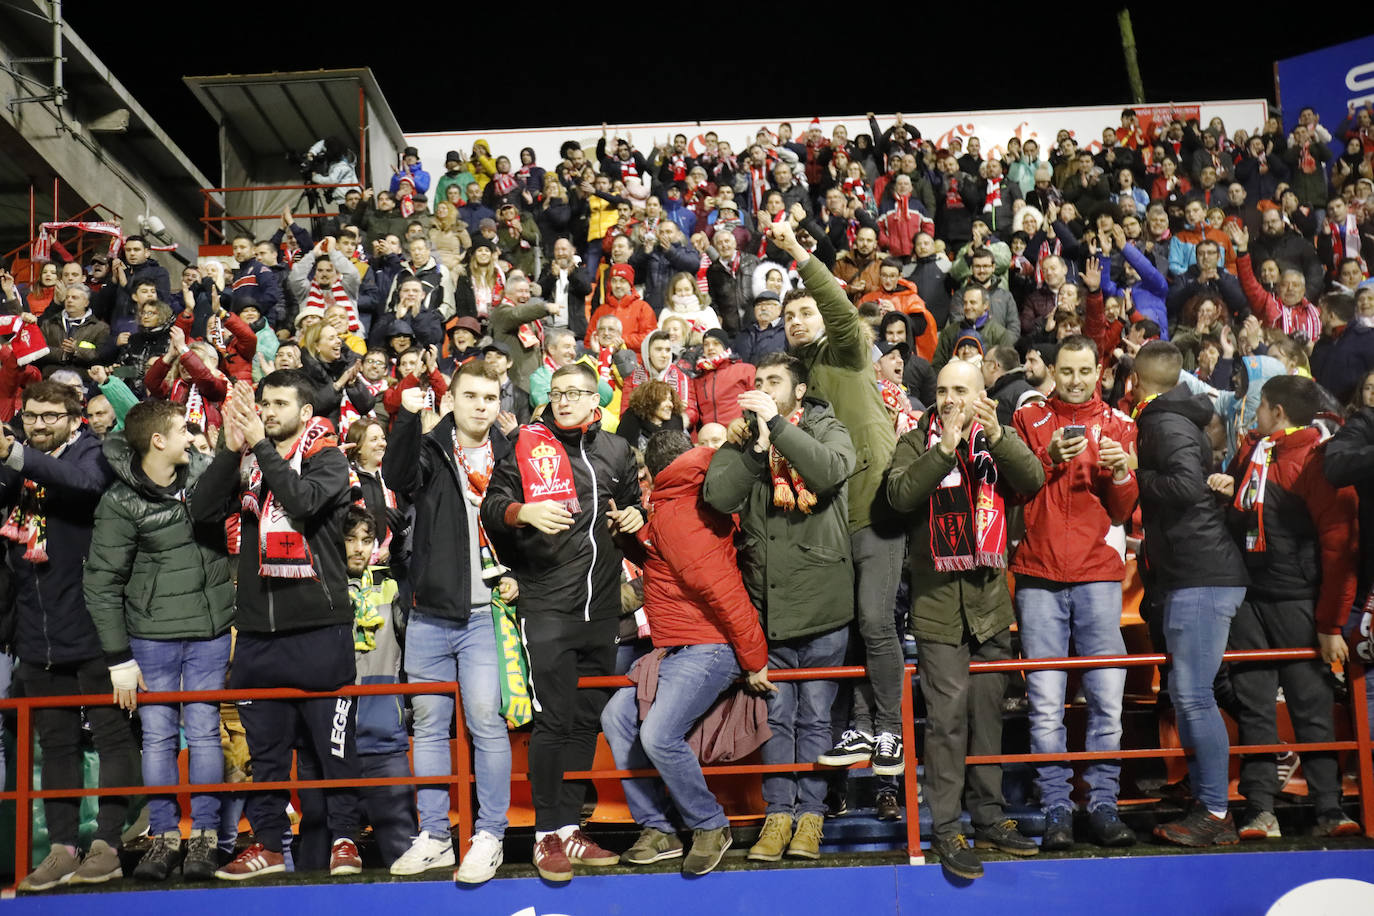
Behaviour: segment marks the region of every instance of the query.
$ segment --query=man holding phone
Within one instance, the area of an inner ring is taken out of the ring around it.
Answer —
[[[1012,415],[1014,428],[1043,464],[1046,484],[1025,506],[1025,535],[1013,558],[1022,653],[1025,658],[1067,658],[1071,639],[1078,655],[1118,655],[1126,652],[1120,629],[1124,567],[1124,534],[1119,528],[1129,517],[1139,496],[1133,471],[1136,428],[1129,418],[1105,404],[1096,393],[1101,369],[1095,342],[1075,334],[1061,342],[1052,371],[1056,389],[1049,399],[1027,404]],[[1125,668],[1085,670],[1082,684],[1088,708],[1086,750],[1119,750]],[[1066,752],[1064,709],[1067,673],[1059,670],[1027,671],[1032,753]],[[1083,773],[1089,789],[1088,811],[1093,840],[1106,847],[1134,844],[1135,836],[1117,815],[1120,764],[1113,761],[1092,761]],[[1064,849],[1073,844],[1072,766],[1061,762],[1038,767],[1038,782],[1046,820],[1042,849]]]

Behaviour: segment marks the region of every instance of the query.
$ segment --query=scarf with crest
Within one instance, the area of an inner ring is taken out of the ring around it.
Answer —
[[[980,567],[999,569],[1006,566],[1007,531],[1005,508],[1002,496],[997,492],[998,471],[990,453],[990,446],[982,426],[974,421],[969,431],[966,450],[962,446],[955,449],[955,465],[929,497],[930,550],[935,567],[942,572],[968,571]],[[938,414],[932,413],[927,435],[927,450],[937,447],[943,432],[943,425]]]
[[[243,456],[240,472],[244,485],[241,509],[259,519],[259,542],[260,576],[276,578],[318,578],[314,568],[314,558],[302,527],[290,517],[270,489],[264,496],[263,475],[256,456],[250,451]],[[328,448],[338,448],[338,440],[331,422],[321,416],[310,419],[285,458],[292,472],[300,476],[304,459],[310,458]]]

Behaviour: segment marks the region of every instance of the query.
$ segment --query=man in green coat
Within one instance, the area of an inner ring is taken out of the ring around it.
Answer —
[[[937,376],[936,408],[898,442],[886,486],[893,509],[905,514],[910,524],[910,568],[913,634],[918,642],[921,687],[928,707],[924,787],[933,815],[933,847],[946,870],[964,879],[982,876],[981,860],[967,848],[960,824],[965,786],[965,755],[1001,754],[1002,706],[1006,676],[992,673],[970,677],[969,661],[1012,658],[1010,626],[1014,619],[1006,575],[1007,501],[1036,493],[1045,480],[1042,463],[1012,431],[1002,428],[996,416],[996,402],[987,396],[979,369],[970,363],[954,359]],[[1035,855],[1038,848],[1005,816],[1000,765],[980,765],[968,769],[968,806],[975,829],[975,845],[1024,856]]]
[[[769,648],[769,669],[824,667],[843,663],[853,609],[853,575],[848,528],[847,485],[856,464],[850,436],[825,402],[809,398],[805,365],[789,355],[777,353],[764,357],[756,369],[756,389],[738,396],[746,416],[731,425],[731,439],[712,459],[703,488],[704,499],[719,512],[739,515],[744,539],[737,552],[746,587],[760,613]],[[767,818],[758,842],[748,851],[750,860],[777,861],[784,855],[818,859],[825,807],[826,779],[815,775],[776,773],[763,778]],[[837,684],[826,679],[778,683],[768,702],[771,737],[761,750],[764,764],[812,763],[831,745],[830,716]]]
[[[137,690],[166,691],[223,689],[230,656],[234,593],[224,525],[193,523],[184,504],[211,460],[192,448],[182,407],[163,401],[146,401],[129,409],[123,431],[112,432],[104,441],[105,456],[118,478],[98,504],[83,585],[86,603],[107,659],[117,703],[130,712],[137,707]],[[153,786],[178,783],[177,756],[180,713],[175,705],[150,705],[141,709],[144,784]],[[218,703],[186,703],[182,709],[189,751],[189,777],[193,783],[219,783],[223,773]],[[154,841],[134,871],[136,879],[164,881],[182,857],[178,807],[174,797],[156,796],[148,799],[149,825]],[[221,800],[213,793],[192,794],[192,830],[182,871],[187,880],[209,880],[218,864],[216,850]]]
[[[857,463],[849,483],[848,528],[854,565],[854,599],[863,653],[853,653],[852,663],[861,663],[865,654],[870,679],[854,688],[852,728],[846,730],[836,745],[820,757],[820,762],[835,767],[870,761],[876,775],[892,777],[901,774],[904,766],[900,706],[904,659],[894,617],[905,539],[886,506],[882,481],[896,442],[895,428],[877,387],[871,336],[833,275],[798,242],[789,221],[783,219],[768,232],[773,242],[795,260],[805,288],[789,293],[784,304],[784,324],[789,349],[808,369],[811,396],[827,401],[852,438]],[[896,808],[896,788],[889,783],[890,807]]]

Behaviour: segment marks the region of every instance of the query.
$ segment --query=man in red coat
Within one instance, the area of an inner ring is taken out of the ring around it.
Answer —
[[[1078,656],[1125,654],[1120,627],[1124,570],[1124,535],[1118,527],[1130,517],[1139,493],[1130,461],[1137,437],[1132,420],[1105,404],[1096,393],[1101,371],[1096,344],[1084,335],[1072,335],[1060,344],[1053,368],[1056,392],[1047,400],[1027,404],[1012,415],[1016,432],[1044,465],[1046,482],[1025,507],[1026,534],[1012,560],[1023,655],[1028,659],[1068,657],[1071,638]],[[1125,668],[1103,668],[1084,671],[1082,688],[1087,700],[1086,749],[1096,751],[1120,749]],[[1059,670],[1027,672],[1032,751],[1036,753],[1066,752],[1064,709],[1067,673]],[[1120,767],[1117,761],[1093,761],[1085,770],[1090,825],[1095,840],[1105,846],[1132,845],[1136,838],[1116,813]],[[1046,820],[1042,849],[1063,849],[1073,844],[1072,765],[1048,764],[1038,767],[1038,783]]]
[[[655,653],[662,653],[653,703],[640,723],[638,687],[621,688],[602,711],[602,726],[619,767],[633,769],[652,765],[657,769],[683,822],[693,829],[693,844],[683,864],[684,874],[707,874],[731,845],[731,832],[725,812],[708,787],[686,735],[743,672],[752,691],[775,690],[768,679],[768,648],[756,611],[743,584],[732,536],[734,527],[730,517],[714,511],[700,496],[714,449],[693,447],[685,435],[672,430],[653,436],[645,450],[645,464],[654,478],[649,521],[636,535],[642,556],[634,558],[644,567],[645,609]],[[684,851],[654,779],[628,779],[623,781],[626,800],[643,833],[623,858],[634,865],[684,856]]]
[[[649,334],[657,329],[657,317],[652,307],[637,295],[634,286],[635,272],[629,264],[616,264],[610,268],[609,287],[605,302],[595,310],[590,319],[584,341],[584,346],[595,351],[600,347],[593,343],[600,318],[609,316],[619,318],[622,328],[622,339],[627,347],[637,352]]]

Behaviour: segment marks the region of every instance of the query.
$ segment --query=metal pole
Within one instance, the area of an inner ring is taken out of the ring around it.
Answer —
[[[62,28],[62,7],[61,0],[51,0],[50,7],[52,22],[53,85],[52,89],[54,106],[60,109],[63,105],[64,90],[63,85]]]
[[[1118,21],[1126,67],[1131,89],[1133,103],[1142,105],[1145,101],[1145,95],[1137,58],[1136,47],[1129,9],[1123,8],[1118,13]]]
[[[366,94],[365,89],[360,83],[359,90],[359,164],[358,175],[361,187],[365,189],[371,186],[367,176],[366,107]]]

